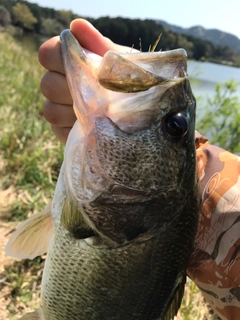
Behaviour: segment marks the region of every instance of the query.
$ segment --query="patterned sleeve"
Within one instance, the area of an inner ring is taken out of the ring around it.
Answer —
[[[215,146],[209,145],[206,138],[196,133],[197,161],[197,167],[200,185],[202,201],[202,205],[200,213],[198,233],[195,242],[195,248],[190,260],[188,271],[188,276],[195,282],[202,292],[208,302],[215,311],[222,319],[231,320],[240,319],[240,157]]]

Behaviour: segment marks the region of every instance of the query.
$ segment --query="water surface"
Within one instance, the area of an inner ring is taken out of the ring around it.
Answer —
[[[227,66],[208,62],[188,61],[188,71],[189,77],[193,79],[191,83],[193,91],[196,96],[207,96],[205,95],[213,96],[215,91],[215,87],[217,83],[224,83],[232,79],[240,83],[240,68]],[[240,98],[240,85],[238,88],[237,94]]]

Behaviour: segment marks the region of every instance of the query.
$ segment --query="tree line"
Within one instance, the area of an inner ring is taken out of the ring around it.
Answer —
[[[135,19],[102,17],[97,19],[77,15],[70,10],[57,10],[50,8],[42,7],[37,4],[22,0],[0,0],[0,26],[6,27],[8,25],[12,25],[26,33],[34,33],[49,37],[59,34],[63,29],[68,28],[71,21],[76,18],[80,17],[88,20],[105,36],[118,43],[139,49],[143,51],[148,51],[150,46],[154,44],[161,33],[161,39],[156,50],[169,50],[181,47],[186,50],[190,59],[199,60],[205,60],[219,62],[224,62],[240,66],[240,55],[227,47],[222,47],[214,46],[211,42],[202,40],[186,35],[178,34],[168,30],[154,20],[147,19],[145,20]]]

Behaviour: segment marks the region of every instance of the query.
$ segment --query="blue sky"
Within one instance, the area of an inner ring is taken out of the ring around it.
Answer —
[[[95,18],[102,16],[109,16],[114,17],[119,16],[131,18],[150,19],[160,19],[179,26],[188,27],[199,25],[209,29],[214,28],[234,34],[240,38],[240,0],[167,0],[163,1],[159,0],[120,0],[116,1],[112,0],[55,0],[33,0],[29,2],[37,3],[41,6],[59,9],[71,10],[76,13],[82,16],[89,16]]]

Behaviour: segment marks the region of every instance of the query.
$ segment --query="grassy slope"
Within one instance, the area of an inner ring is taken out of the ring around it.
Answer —
[[[30,210],[30,214],[39,210],[52,194],[60,165],[62,160],[62,151],[59,144],[51,133],[49,125],[42,119],[42,107],[44,99],[39,89],[39,82],[44,71],[37,62],[37,53],[31,53],[19,46],[8,36],[4,34],[0,34],[0,41],[2,44],[0,54],[0,125],[1,129],[0,152],[0,164],[1,168],[0,173],[0,189],[5,189],[11,186],[15,186],[16,199],[9,210],[4,215],[4,219],[18,220],[25,219]]]
[[[8,237],[9,229],[10,221],[20,221],[42,209],[51,197],[53,193],[57,176],[62,160],[62,147],[52,134],[49,125],[42,119],[42,105],[44,100],[39,89],[39,84],[43,71],[37,61],[37,54],[28,52],[13,41],[8,35],[0,33],[0,43],[5,44],[1,46],[0,55],[0,125],[1,129],[0,146],[0,220],[1,234],[5,233]],[[33,261],[7,261],[8,265],[0,270],[0,279],[1,303],[5,301],[9,319],[13,319],[31,309],[35,308],[39,303],[41,275],[43,269],[44,257],[39,257]],[[177,319],[193,319],[197,320],[210,319],[209,315],[205,318],[207,310],[202,297],[193,283],[188,282],[183,303]],[[5,318],[0,310],[0,320]]]
[[[42,209],[52,196],[59,169],[61,164],[63,147],[54,137],[49,126],[42,116],[42,106],[44,100],[39,88],[40,79],[44,71],[38,63],[37,53],[30,52],[16,44],[9,35],[0,33],[0,41],[1,45],[0,54],[0,125],[1,129],[0,142],[0,218],[1,236],[7,234],[7,223],[22,220]],[[34,307],[34,302],[39,301],[40,278],[43,266],[43,261],[40,257],[32,261],[17,261],[0,271],[0,290],[2,301],[6,301],[6,308],[10,311],[10,315],[20,314],[30,307]],[[4,315],[0,315],[0,319],[6,319]],[[0,257],[4,256],[2,251]]]

